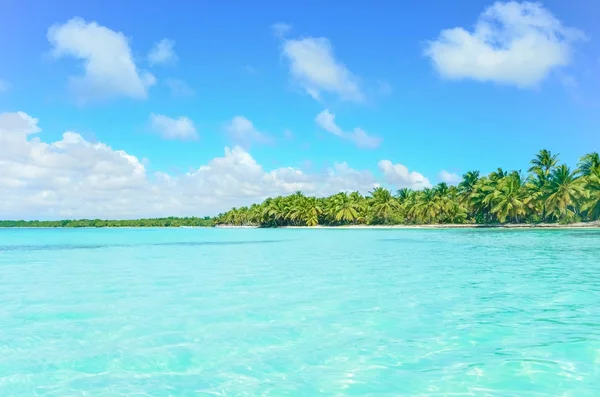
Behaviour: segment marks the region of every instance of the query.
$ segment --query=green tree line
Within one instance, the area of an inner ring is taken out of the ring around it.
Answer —
[[[600,156],[595,152],[582,156],[576,169],[572,169],[564,164],[559,164],[558,155],[542,149],[530,163],[530,167],[525,175],[520,171],[506,171],[500,168],[486,176],[482,176],[479,171],[469,171],[462,176],[462,180],[456,187],[441,183],[434,187],[421,190],[401,189],[393,193],[382,187],[375,188],[366,197],[358,192],[347,193],[343,192],[324,198],[306,196],[300,192],[288,196],[269,198],[259,204],[233,209],[217,216],[214,222],[218,225],[251,225],[265,227],[292,226],[341,225],[443,224],[570,223],[584,221],[594,221],[600,219]]]
[[[86,227],[180,227],[185,226],[192,227],[209,227],[214,226],[214,218],[206,217],[201,218],[197,217],[187,217],[183,218],[171,217],[167,218],[156,218],[125,220],[111,220],[91,219],[69,220],[43,221],[39,221],[35,220],[31,221],[19,220],[15,221],[5,220],[0,220],[0,227],[46,227],[50,228],[61,227],[71,228]]]

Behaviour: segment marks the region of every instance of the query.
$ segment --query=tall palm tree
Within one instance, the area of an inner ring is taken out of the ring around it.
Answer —
[[[459,202],[466,206],[467,212],[470,217],[474,217],[475,213],[475,208],[472,204],[473,198],[474,193],[475,195],[476,188],[479,181],[480,173],[479,171],[469,171],[462,175],[462,181],[458,184]]]
[[[426,188],[419,192],[415,204],[411,209],[411,213],[416,219],[426,223],[431,223],[435,222],[442,209],[439,198],[434,188]]]
[[[578,200],[585,196],[585,192],[582,184],[582,180],[576,177],[576,173],[572,172],[567,165],[563,164],[553,170],[547,185],[545,195],[545,205],[548,212],[558,218],[570,218],[576,213]]]
[[[401,205],[408,201],[414,197],[414,192],[412,189],[408,188],[402,188],[396,191],[396,199]]]
[[[462,181],[458,184],[458,188],[459,192],[466,200],[470,199],[470,195],[472,194],[479,179],[480,173],[479,171],[469,171],[462,175]]]
[[[546,222],[548,209],[546,208],[545,193],[549,179],[558,162],[558,154],[553,154],[548,149],[543,149],[530,161],[531,167],[527,170],[530,174],[528,185],[527,187],[531,195],[530,200],[530,205],[541,208],[541,220]]]
[[[393,212],[399,208],[399,204],[398,203],[389,190],[381,187],[378,187],[371,191],[369,199],[374,218],[379,222],[384,222],[382,223],[387,224]]]
[[[498,167],[496,171],[491,172],[488,177],[491,181],[495,182],[503,178],[508,175],[508,172],[504,170],[500,167]]]
[[[598,152],[591,152],[581,157],[579,162],[577,171],[580,175],[585,176],[589,176],[594,168],[600,167],[600,156]]]
[[[284,225],[285,221],[288,216],[288,211],[284,197],[279,196],[269,200],[266,204],[263,209],[263,216],[267,217],[270,221],[270,226],[280,226]]]
[[[531,166],[528,171],[535,174],[539,172],[546,179],[549,177],[553,169],[558,163],[558,154],[552,154],[548,149],[542,149],[530,162]]]
[[[359,215],[356,220],[357,223],[367,223],[367,218],[369,207],[368,203],[365,197],[358,191],[353,191],[355,192],[350,193],[349,197],[352,202],[356,203],[357,211]]]
[[[319,218],[323,212],[320,201],[314,197],[309,197],[302,201],[302,213],[301,218],[306,226],[315,226],[319,224]]]
[[[591,169],[589,174],[586,178],[587,185],[586,188],[586,197],[583,205],[582,210],[586,212],[588,219],[592,220],[596,220],[600,219],[600,164]]]
[[[526,214],[526,205],[523,199],[523,186],[519,173],[511,173],[510,175],[505,177],[498,183],[497,188],[494,192],[493,197],[493,206],[490,211],[495,214],[500,222],[503,223],[509,218],[519,223],[521,217]]]
[[[336,223],[350,223],[356,221],[359,217],[360,204],[352,200],[344,191],[331,197],[329,203],[328,214]]]

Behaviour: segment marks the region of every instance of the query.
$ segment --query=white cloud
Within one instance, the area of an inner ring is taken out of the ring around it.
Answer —
[[[292,27],[291,25],[284,23],[276,23],[271,26],[273,33],[276,37],[281,38],[285,36],[291,31]]]
[[[194,140],[198,138],[197,130],[192,120],[187,117],[181,116],[177,118],[173,118],[163,115],[151,113],[150,120],[151,128],[160,134],[164,139],[175,140]]]
[[[327,195],[342,191],[358,190],[365,193],[379,184],[369,171],[357,171],[340,162],[324,172],[308,174],[298,168],[286,167],[267,171],[242,147],[226,148],[224,156],[215,158],[191,172],[178,175],[162,173],[149,174],[143,163],[136,157],[122,150],[116,150],[101,142],[91,143],[75,132],[65,132],[59,141],[47,143],[35,135],[39,133],[38,120],[21,112],[0,114],[0,218],[6,219],[117,218],[126,218],[159,216],[212,215],[235,206],[248,205],[270,196],[289,194],[299,189],[308,194]]]
[[[326,109],[317,115],[315,120],[320,127],[333,134],[339,136],[343,136],[344,134],[343,130],[335,123],[335,115]]]
[[[153,65],[162,64],[173,63],[177,61],[177,56],[173,48],[175,44],[174,40],[170,40],[165,38],[156,43],[155,44],[148,54],[149,63]]]
[[[225,128],[231,139],[236,144],[248,148],[252,143],[267,144],[271,142],[271,138],[267,135],[257,129],[250,120],[242,116],[235,116],[226,126]]]
[[[352,133],[348,134],[348,138],[352,141],[359,147],[361,148],[374,149],[380,146],[382,139],[376,136],[370,135],[360,128],[355,128]]]
[[[320,127],[329,132],[344,139],[347,139],[351,141],[357,146],[361,148],[373,149],[379,147],[383,139],[369,134],[361,128],[356,128],[351,132],[344,132],[335,122],[335,115],[326,109],[319,113],[315,119],[316,122]]]
[[[585,38],[584,34],[579,30],[563,26],[561,22],[540,4],[528,2],[519,3],[513,1],[505,3],[496,2],[481,14],[472,33],[461,27],[443,30],[437,40],[429,42],[425,54],[430,57],[441,76],[450,79],[470,79],[514,85],[523,88],[535,86],[543,80],[553,69],[568,65],[571,59],[571,45],[573,41]]]
[[[171,95],[181,97],[189,97],[194,95],[195,93],[194,91],[185,81],[177,79],[172,79],[170,78],[166,80],[166,84],[169,88],[171,92]]]
[[[93,22],[87,22],[80,18],[73,18],[65,23],[51,26],[48,31],[47,37],[52,46],[52,53],[56,58],[65,57],[71,57],[81,60],[84,72],[82,76],[71,77],[70,82],[71,86],[81,101],[122,96],[138,99],[143,99],[147,97],[149,87],[153,85],[156,81],[153,75],[138,69],[133,59],[127,38],[121,32],[117,32]]]
[[[9,85],[6,81],[2,80],[0,80],[0,92],[4,92],[8,90],[9,86]]]
[[[457,184],[463,179],[458,174],[449,172],[445,170],[443,170],[439,172],[438,176],[439,180],[448,184],[453,185]]]
[[[321,100],[322,93],[337,94],[342,100],[357,101],[362,101],[364,97],[359,87],[358,80],[341,62],[336,59],[332,46],[328,39],[308,37],[300,39],[287,39],[283,41],[282,53],[289,62],[291,78],[298,84],[310,95],[317,100]]]
[[[386,182],[398,188],[402,188],[421,189],[431,187],[430,181],[423,175],[415,171],[410,172],[407,167],[401,164],[394,164],[389,160],[382,160],[378,162],[378,166],[385,178]]]

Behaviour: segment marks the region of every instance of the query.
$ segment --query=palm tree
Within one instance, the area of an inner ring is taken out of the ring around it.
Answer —
[[[288,211],[284,197],[279,196],[273,199],[268,199],[263,208],[263,216],[270,220],[267,226],[282,226],[288,216]]]
[[[399,204],[403,204],[407,201],[411,199],[413,196],[414,191],[412,189],[408,188],[402,188],[396,191],[396,198]]]
[[[475,193],[477,185],[479,181],[480,173],[479,171],[469,171],[463,174],[463,180],[458,184],[459,202],[466,206],[467,212],[470,217],[474,217],[475,213],[475,207],[472,205],[473,197]]]
[[[513,173],[503,178],[499,182],[496,189],[493,194],[493,206],[490,211],[495,214],[500,222],[502,223],[506,222],[507,218],[510,218],[516,222],[519,222],[519,217],[526,215],[526,206],[523,200],[523,186],[519,173]]]
[[[497,170],[490,173],[488,177],[491,181],[495,182],[503,178],[509,174],[500,167],[498,167]]]
[[[600,164],[591,169],[589,174],[586,178],[587,185],[585,201],[581,209],[586,212],[588,219],[593,220],[600,219]]]
[[[467,201],[470,199],[470,195],[474,192],[476,185],[479,179],[480,173],[479,171],[469,171],[463,174],[463,179],[458,185],[458,189],[462,200]]]
[[[301,218],[306,226],[315,226],[319,224],[319,218],[323,212],[320,201],[314,197],[310,197],[304,199],[301,204]]]
[[[580,158],[580,162],[579,162],[577,171],[580,175],[585,176],[589,176],[594,168],[600,167],[600,155],[596,152],[591,152]]]
[[[541,209],[541,220],[546,222],[548,209],[547,211],[544,195],[550,177],[558,162],[558,154],[552,154],[548,149],[543,149],[537,154],[535,158],[530,161],[531,167],[527,170],[530,174],[528,185],[527,187],[530,193],[531,197],[529,201],[530,205]]]
[[[436,220],[442,209],[436,190],[431,188],[427,188],[418,193],[418,195],[415,204],[411,210],[411,215],[417,219],[425,223],[432,223]]]
[[[398,203],[389,190],[381,187],[378,187],[370,192],[369,202],[375,221],[387,224],[393,212],[400,208]]]
[[[542,149],[536,156],[535,158],[530,161],[531,166],[528,171],[528,172],[536,174],[539,173],[545,180],[549,177],[553,169],[558,163],[558,154],[552,154],[548,149]]]
[[[357,210],[359,215],[355,222],[362,223],[367,223],[367,215],[369,207],[366,199],[359,191],[355,191],[350,193],[349,197],[351,201],[353,201],[356,205]]]
[[[353,222],[359,218],[360,214],[359,212],[360,208],[360,204],[352,200],[344,191],[331,197],[329,201],[328,212],[329,216],[337,223],[346,223]]]
[[[563,164],[552,171],[546,188],[545,197],[545,205],[548,212],[557,218],[561,218],[569,220],[576,214],[578,200],[586,195],[582,184],[582,180],[576,177],[576,173],[572,172],[568,166]]]

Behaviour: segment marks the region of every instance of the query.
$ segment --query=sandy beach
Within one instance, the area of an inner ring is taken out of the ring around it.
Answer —
[[[501,225],[497,224],[437,224],[411,225],[358,225],[328,226],[321,225],[313,226],[282,226],[278,228],[297,229],[470,229],[487,229],[491,228],[504,229],[591,229],[600,228],[600,221],[592,222],[581,222],[569,224],[550,224],[546,223],[538,224],[505,224]],[[236,228],[234,229],[244,228],[251,229],[260,227],[258,226],[245,226],[223,225],[217,225],[216,228]]]

